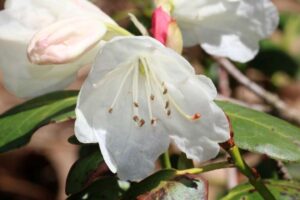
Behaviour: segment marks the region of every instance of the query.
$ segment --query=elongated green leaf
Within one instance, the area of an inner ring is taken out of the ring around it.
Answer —
[[[95,173],[97,168],[99,167],[102,162],[103,164],[103,158],[99,149],[91,154],[85,157],[78,160],[71,168],[68,175],[66,185],[66,193],[69,194],[76,193],[82,190],[88,184],[88,179]]]
[[[77,91],[61,91],[44,95],[28,101],[13,108],[0,116],[0,152],[5,152],[19,147],[28,143],[33,133],[40,127],[56,120],[63,121],[74,117],[74,110],[76,105]]]
[[[169,199],[178,200],[186,199],[193,200],[203,200],[207,199],[207,185],[205,181],[198,176],[194,175],[183,175],[177,176],[175,170],[169,169],[171,170],[164,170],[160,171],[149,177],[139,183],[132,184],[129,190],[125,194],[123,198],[125,200],[139,199],[140,200],[148,200],[152,199],[169,200]]]
[[[298,182],[277,180],[271,180],[265,182],[267,186],[276,199],[281,200],[290,200],[294,199],[295,200],[300,199],[300,185]],[[252,200],[263,200],[263,199],[253,187],[249,184],[246,184],[238,186],[230,191],[229,194],[222,198],[221,200],[239,200],[243,199]]]
[[[264,113],[256,111],[240,106],[231,103],[218,101],[218,104],[225,112],[229,117],[232,123],[233,128],[234,132],[234,137],[235,141],[239,147],[243,149],[260,153],[265,154],[276,159],[284,160],[289,161],[300,161],[300,129],[292,125],[287,122]]]
[[[107,178],[99,179],[79,193],[74,194],[68,197],[68,200],[119,200],[122,193],[122,191],[120,187],[117,179],[113,177],[111,177]]]

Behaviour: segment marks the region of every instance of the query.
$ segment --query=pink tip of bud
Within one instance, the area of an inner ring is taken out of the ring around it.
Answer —
[[[152,16],[152,27],[151,32],[154,38],[161,42],[161,43],[165,45],[167,41],[167,40],[169,25],[172,21],[170,14],[165,11],[164,11],[162,7],[159,7],[155,9]]]

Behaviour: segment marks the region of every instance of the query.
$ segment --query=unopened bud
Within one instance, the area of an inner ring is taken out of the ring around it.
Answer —
[[[72,61],[78,58],[86,52],[96,46],[105,34],[107,30],[106,26],[104,25],[102,21],[95,18],[72,18],[70,19],[62,20],[52,24],[43,29],[34,36],[31,41],[28,47],[27,52],[29,60],[33,63],[42,65],[45,64],[64,64]]]
[[[166,46],[174,50],[180,54],[182,53],[183,47],[183,43],[182,34],[180,30],[176,21],[174,20],[172,20],[171,23],[169,23],[167,35]]]
[[[183,45],[182,35],[180,30],[176,22],[176,20],[172,19],[172,18],[169,13],[162,8],[163,7],[159,7],[154,10],[152,17],[152,27],[151,31],[154,38],[155,38],[163,44],[168,47],[173,49],[179,53],[183,52],[182,51]]]

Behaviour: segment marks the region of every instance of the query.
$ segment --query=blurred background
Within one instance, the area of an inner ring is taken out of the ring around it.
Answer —
[[[77,146],[69,144],[67,140],[73,134],[73,119],[64,123],[47,125],[39,130],[33,137],[29,145],[23,148],[0,155],[0,200],[41,200],[54,199],[61,200],[66,198],[64,191],[66,176],[71,166],[79,156],[79,150]],[[280,12],[281,21],[277,31],[268,39],[261,42],[261,50],[255,59],[245,64],[237,64],[238,68],[249,78],[268,90],[276,94],[295,110],[300,110],[300,0],[273,0]],[[220,71],[219,67],[199,47],[184,49],[184,55],[193,65],[198,73],[205,74],[214,80],[215,84],[219,87],[219,91],[222,98],[226,98],[247,106],[277,115],[265,101]],[[128,18],[127,12],[134,13],[149,29],[152,7],[151,0],[93,0],[99,7],[115,19],[118,23],[137,35],[138,32]],[[300,164],[295,164],[278,162],[265,156],[247,152],[243,152],[247,162],[252,166],[257,168],[263,178],[275,178],[285,179],[294,178],[300,180]],[[203,174],[210,184],[209,199],[214,200],[226,193],[227,189],[234,187],[238,183],[245,181],[244,177],[237,173],[233,168],[229,170],[220,170]],[[0,85],[0,113],[4,112],[10,108],[24,101],[13,96]],[[69,89],[79,89],[88,71],[88,67],[79,71],[77,81],[70,85]],[[173,161],[178,159],[178,151],[174,149]],[[0,8],[3,9],[3,0],[0,0]],[[224,159],[222,152],[217,159]]]

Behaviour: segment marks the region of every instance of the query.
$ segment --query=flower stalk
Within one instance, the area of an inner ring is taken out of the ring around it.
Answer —
[[[172,165],[171,164],[169,152],[168,151],[166,152],[163,154],[162,154],[160,158],[161,162],[162,168],[167,169],[173,168],[172,167]]]
[[[229,161],[225,161],[223,162],[219,162],[211,164],[198,168],[194,168],[182,170],[178,170],[177,173],[177,175],[190,174],[198,174],[215,170],[219,169],[228,168],[234,167],[234,165],[230,163],[227,162]]]
[[[258,173],[249,167],[242,157],[238,148],[235,144],[233,147],[228,150],[228,152],[230,155],[232,159],[233,164],[238,168],[241,173],[248,177],[249,181],[252,185],[265,200],[276,200],[272,193],[269,190],[262,181]]]

